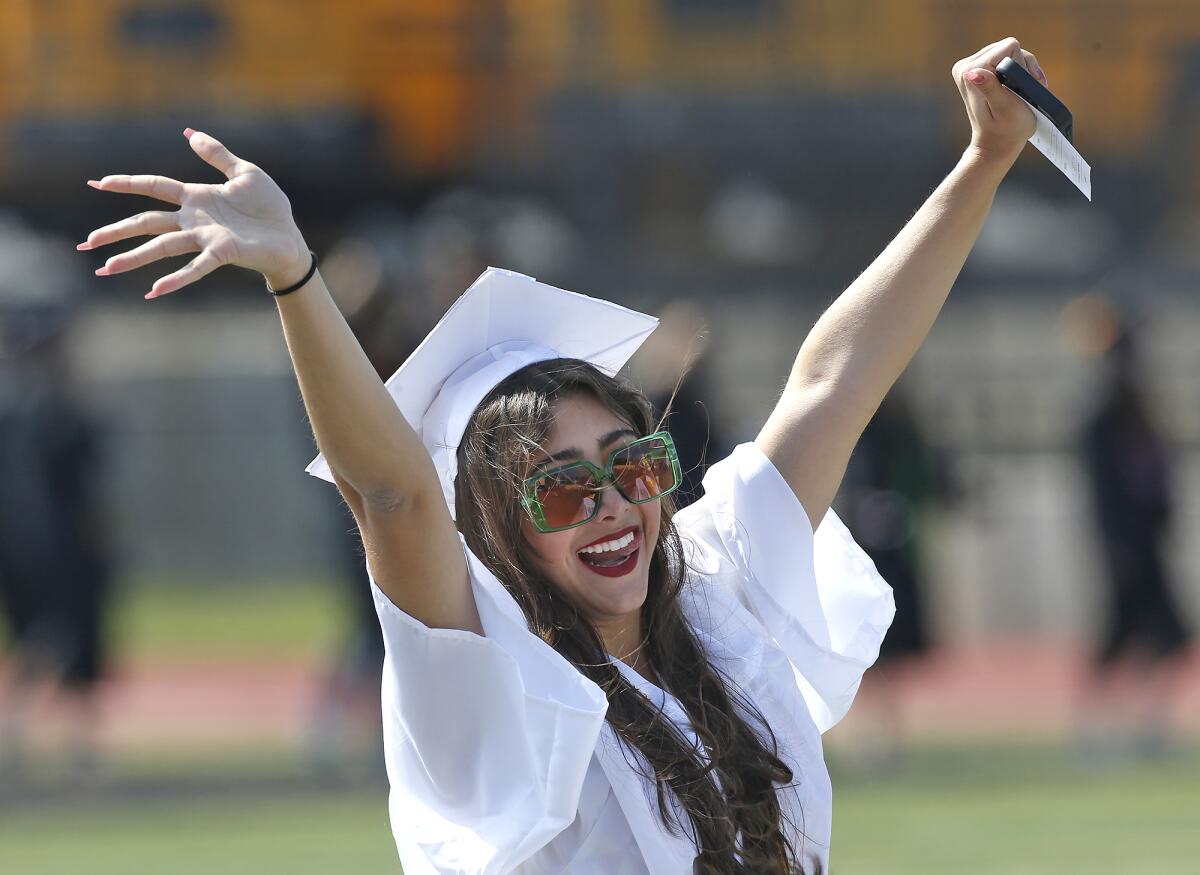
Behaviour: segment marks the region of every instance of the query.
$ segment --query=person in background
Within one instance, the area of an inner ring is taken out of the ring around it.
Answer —
[[[905,736],[902,703],[911,676],[930,647],[921,552],[927,532],[926,514],[931,506],[948,496],[946,470],[936,452],[923,438],[908,398],[899,386],[891,391],[864,432],[851,459],[837,505],[857,542],[862,546],[893,589],[897,613],[874,666],[864,676],[858,724],[862,729],[865,715],[875,714],[875,728],[862,734],[857,755],[869,764],[895,765],[903,754]]]
[[[3,354],[0,364],[0,566],[0,609],[7,623],[10,655],[0,686],[0,769],[13,776],[24,768],[29,714],[43,693],[58,692],[70,716],[69,758],[75,777],[90,777],[97,765],[98,690],[107,666],[105,627],[110,599],[110,563],[98,503],[103,440],[98,426],[71,396],[62,343],[70,314],[66,306],[7,308],[2,318]]]
[[[1174,474],[1169,447],[1152,417],[1138,359],[1139,345],[1130,327],[1120,324],[1106,356],[1107,379],[1081,435],[1081,455],[1090,490],[1103,563],[1103,625],[1085,690],[1082,735],[1085,753],[1098,753],[1119,748],[1129,737],[1140,752],[1150,756],[1163,751],[1168,739],[1169,707],[1191,633],[1173,593],[1165,547],[1174,517]]]

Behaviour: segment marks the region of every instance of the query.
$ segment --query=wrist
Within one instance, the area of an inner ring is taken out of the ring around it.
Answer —
[[[270,294],[277,298],[283,297],[299,290],[308,285],[315,275],[318,267],[318,259],[315,252],[309,252],[310,262],[309,267],[305,274],[289,286],[283,287],[274,287],[268,284],[267,289]]]
[[[287,288],[299,281],[307,274],[312,263],[312,254],[310,250],[302,239],[298,239],[294,246],[294,251],[282,258],[276,266],[262,272],[264,278],[269,289],[276,290]]]
[[[976,167],[998,173],[1002,178],[1016,161],[1023,150],[1025,141],[1008,148],[985,145],[973,140],[965,149],[960,163],[970,167]]]

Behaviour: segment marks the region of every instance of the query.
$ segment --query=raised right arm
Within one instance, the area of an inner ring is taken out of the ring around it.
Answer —
[[[378,586],[397,607],[429,626],[482,632],[469,581],[465,558],[430,457],[386,389],[334,303],[319,273],[298,290],[276,299],[287,345],[318,447],[324,455],[362,533],[368,564]],[[260,168],[233,155],[213,137],[190,131],[184,132],[196,154],[225,174],[228,181],[219,185],[184,183],[158,176],[109,176],[91,185],[101,190],[145,195],[179,205],[179,211],[144,213],[94,231],[79,248],[88,249],[140,235],[154,235],[153,239],[132,250],[110,258],[96,274],[104,276],[135,269],[167,256],[200,252],[189,264],[155,282],[148,299],[172,293],[228,263],[260,271],[274,289],[290,285],[307,273],[310,257],[284,194]]]

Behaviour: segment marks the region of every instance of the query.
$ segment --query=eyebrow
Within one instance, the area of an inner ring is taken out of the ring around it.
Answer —
[[[579,448],[569,447],[548,456],[533,464],[535,468],[541,468],[551,462],[582,458],[583,454]],[[605,434],[598,440],[598,447],[603,448],[611,444],[621,437],[628,435],[638,438],[638,433],[627,427],[622,427]]]

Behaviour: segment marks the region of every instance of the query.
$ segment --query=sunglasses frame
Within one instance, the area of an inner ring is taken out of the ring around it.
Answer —
[[[587,460],[578,460],[539,472],[525,479],[522,486],[521,504],[540,533],[550,533],[568,530],[589,522],[597,516],[600,506],[598,500],[591,516],[563,527],[551,527],[547,524],[541,502],[536,495],[537,483],[546,477],[572,468],[581,467],[587,469],[599,483],[597,495],[610,485],[614,487],[620,495],[632,504],[641,504],[658,499],[678,489],[682,482],[682,471],[677,451],[668,431],[659,431],[628,443],[611,451],[604,467],[600,467]],[[671,463],[674,480],[673,486],[649,498],[636,500],[625,493],[616,479],[613,469],[613,461],[620,453],[638,445],[649,441],[661,441],[664,445]]]

